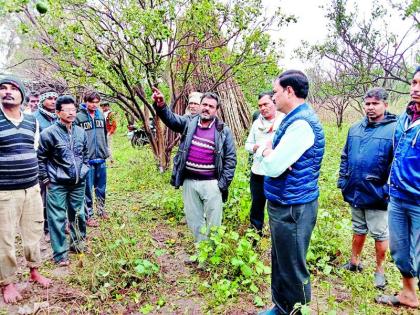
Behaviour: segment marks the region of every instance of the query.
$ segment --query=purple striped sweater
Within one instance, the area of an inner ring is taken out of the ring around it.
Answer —
[[[186,163],[185,174],[185,178],[203,180],[209,180],[216,179],[215,164],[215,134],[216,130],[215,125],[215,121],[213,121],[208,128],[204,128],[199,124],[197,125],[188,154]]]

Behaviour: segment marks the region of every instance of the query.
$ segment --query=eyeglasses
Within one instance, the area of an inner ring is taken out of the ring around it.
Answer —
[[[78,111],[75,109],[64,109],[60,110],[60,111],[68,113],[74,112]]]

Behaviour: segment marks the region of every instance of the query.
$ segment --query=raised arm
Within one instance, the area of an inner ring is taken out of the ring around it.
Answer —
[[[163,95],[157,88],[153,88],[153,93],[152,98],[154,102],[154,106],[157,114],[166,126],[175,132],[180,133],[184,131],[185,127],[188,122],[188,117],[178,115],[173,113],[166,104]]]

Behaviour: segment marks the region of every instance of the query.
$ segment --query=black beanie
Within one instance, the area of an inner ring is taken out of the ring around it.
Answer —
[[[0,85],[3,84],[11,84],[18,88],[22,96],[22,103],[24,102],[25,96],[25,87],[22,82],[18,78],[11,76],[0,77]]]

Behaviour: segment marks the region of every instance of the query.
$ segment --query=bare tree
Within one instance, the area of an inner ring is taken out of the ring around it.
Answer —
[[[352,100],[350,105],[363,114],[362,97],[371,86],[380,86],[389,91],[399,94],[407,94],[404,85],[408,84],[413,61],[410,57],[417,54],[419,50],[418,41],[420,37],[418,30],[414,25],[405,30],[401,30],[398,35],[391,32],[385,22],[388,14],[384,6],[378,5],[373,7],[368,19],[358,20],[357,7],[349,12],[347,0],[332,0],[326,15],[330,22],[329,27],[330,32],[328,40],[323,44],[311,46],[306,45],[306,49],[299,52],[301,58],[322,61],[326,66],[340,71],[339,78],[345,78],[344,82],[342,98]]]

